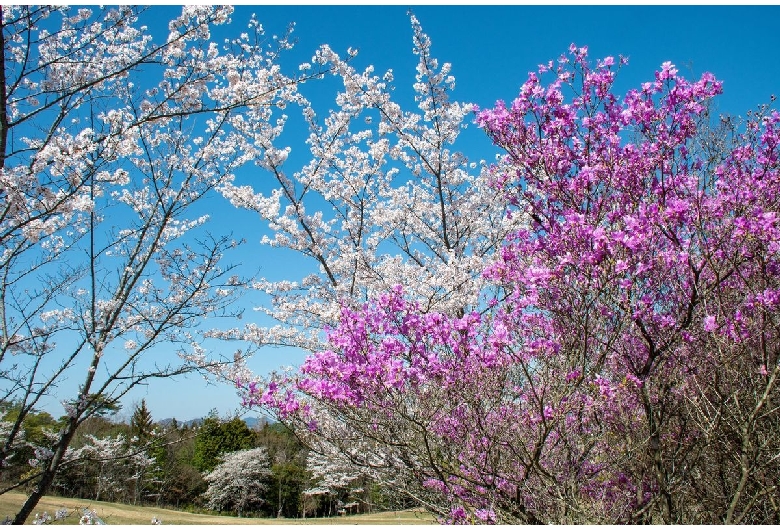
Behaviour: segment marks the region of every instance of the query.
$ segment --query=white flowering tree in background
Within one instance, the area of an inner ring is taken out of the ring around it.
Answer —
[[[73,492],[74,484],[83,483],[86,487],[83,492],[89,491],[94,500],[118,501],[117,495],[127,491],[129,485],[136,491],[145,474],[155,465],[155,459],[147,454],[144,448],[136,445],[124,437],[121,433],[117,435],[101,438],[94,435],[86,435],[85,443],[76,449],[69,448],[63,460],[60,474],[57,481],[65,479]]]
[[[265,447],[260,447],[225,454],[220,458],[220,462],[214,470],[203,476],[209,485],[204,495],[207,500],[207,507],[218,511],[229,510],[234,510],[239,517],[249,509],[264,503],[264,494],[267,488],[267,481],[271,473],[271,464]]]
[[[332,448],[325,454],[313,450],[309,451],[306,462],[306,468],[309,473],[309,487],[302,492],[304,506],[308,504],[321,507],[326,504],[327,511],[322,507],[320,513],[332,514],[334,505],[339,512],[350,513],[372,511],[379,500],[380,510],[386,507],[388,498],[391,506],[400,506],[395,496],[398,492],[395,487],[397,484],[384,475],[372,473],[371,468],[353,457],[362,452],[362,448],[357,447],[352,451],[341,452]],[[381,491],[371,491],[376,484],[383,486]]]
[[[355,491],[351,497],[368,503],[378,501],[384,509],[423,507],[432,513],[441,514],[448,502],[437,492],[421,486],[419,477],[431,471],[427,459],[446,459],[461,450],[460,442],[452,442],[446,446],[436,443],[430,418],[452,406],[441,393],[432,388],[426,395],[427,401],[399,398],[395,403],[386,401],[387,408],[381,414],[386,417],[380,421],[367,410],[344,411],[317,400],[298,395],[308,409],[305,413],[291,412],[282,420],[292,426],[301,441],[310,449],[306,468],[312,473],[312,484],[304,494],[312,498],[353,490],[363,484],[378,485],[378,496],[362,495]],[[463,389],[464,394],[480,394],[480,387]],[[391,412],[406,414],[405,421],[392,417]]]
[[[204,317],[227,315],[244,282],[222,257],[238,244],[228,236],[209,233],[208,216],[198,204],[216,188],[224,186],[232,171],[253,154],[239,148],[245,131],[229,126],[238,116],[260,135],[273,133],[267,125],[275,104],[295,97],[296,80],[284,76],[274,62],[279,52],[290,46],[284,38],[266,39],[254,18],[239,38],[218,45],[211,41],[211,26],[228,22],[231,8],[187,7],[169,25],[169,34],[157,42],[140,22],[149,14],[136,7],[81,9],[61,7],[1,7],[3,51],[0,80],[0,398],[20,408],[14,422],[1,430],[0,463],[6,460],[21,438],[24,418],[52,394],[64,399],[67,419],[48,447],[41,447],[37,471],[9,487],[26,484],[33,492],[15,517],[17,523],[23,522],[52,482],[80,422],[116,402],[136,385],[230,360],[207,357],[198,325]],[[67,398],[65,381],[81,381]]]
[[[303,493],[310,495],[325,494],[331,494],[337,491],[348,487],[359,478],[360,473],[360,469],[353,466],[349,461],[338,455],[325,455],[314,452],[310,452],[307,458],[307,469],[311,474],[311,478],[313,486]]]

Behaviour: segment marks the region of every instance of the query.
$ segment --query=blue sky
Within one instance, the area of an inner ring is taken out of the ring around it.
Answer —
[[[432,52],[439,60],[452,63],[456,81],[455,99],[489,107],[498,99],[512,100],[526,77],[538,64],[556,59],[573,43],[589,47],[591,58],[625,55],[630,63],[619,73],[617,88],[622,93],[650,79],[663,61],[672,61],[686,77],[697,78],[707,70],[724,82],[724,94],[718,101],[719,112],[741,116],[780,91],[780,33],[777,29],[780,6],[748,7],[674,6],[426,6],[411,6],[432,41]],[[379,74],[391,67],[395,72],[397,90],[410,92],[417,58],[412,53],[411,29],[406,6],[241,6],[236,6],[232,25],[213,35],[219,39],[242,32],[251,13],[255,13],[269,34],[282,33],[289,22],[295,22],[296,48],[281,60],[288,72],[309,59],[318,46],[325,43],[343,53],[348,47],[359,48],[358,67],[374,64]],[[131,413],[131,403],[144,397],[155,418],[175,417],[182,420],[202,416],[214,407],[223,415],[235,410],[240,405],[234,390],[226,385],[206,386],[202,378],[195,376],[153,383],[132,393],[126,402],[125,414]],[[247,246],[244,265],[262,267],[261,275],[280,274],[292,265],[258,244],[259,236]],[[178,6],[151,7],[149,27],[163,40],[168,20],[180,11]],[[301,359],[295,355],[272,349],[252,365],[262,371]],[[226,203],[215,203],[214,217],[232,225],[245,218]],[[475,136],[473,157],[491,159],[493,151],[481,137]],[[246,306],[257,305],[250,297]],[[245,320],[254,319],[250,310]]]
[[[752,7],[674,6],[411,6],[432,41],[434,54],[441,60],[453,63],[459,97],[488,106],[498,99],[511,99],[529,71],[541,63],[558,57],[572,43],[588,46],[592,57],[625,55],[630,58],[629,66],[619,77],[635,86],[637,82],[648,79],[662,62],[670,59],[683,73],[690,72],[697,77],[704,71],[710,71],[724,81],[725,93],[722,103],[740,112],[766,101],[778,84],[780,60],[777,56],[780,33],[777,28],[780,6]],[[337,51],[351,46],[360,49],[359,64],[375,64],[379,72],[391,67],[397,72],[412,75],[416,59],[411,53],[411,36],[406,5],[388,6],[237,6],[233,19],[235,24],[254,11],[269,32],[279,31],[289,22],[296,21],[297,52],[307,55],[319,44],[328,43]]]

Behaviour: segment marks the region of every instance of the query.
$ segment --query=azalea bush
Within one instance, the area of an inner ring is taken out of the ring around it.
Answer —
[[[668,62],[649,81],[619,97],[613,87],[624,59],[589,60],[586,49],[572,46],[569,53],[531,73],[514,101],[476,112],[477,122],[505,154],[489,173],[492,185],[508,203],[507,217],[526,215],[530,222],[511,231],[482,271],[494,294],[462,311],[431,308],[412,285],[396,286],[360,305],[344,297],[339,321],[328,330],[327,347],[309,357],[297,374],[264,385],[245,384],[248,403],[270,407],[321,450],[345,455],[357,468],[389,470],[418,501],[451,522],[550,523],[779,523],[776,499],[780,474],[779,375],[780,247],[778,149],[780,114],[764,106],[741,123],[711,116],[710,108],[722,85],[709,73],[689,82]]]

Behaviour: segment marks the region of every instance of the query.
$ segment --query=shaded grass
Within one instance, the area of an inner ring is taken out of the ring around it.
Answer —
[[[250,518],[196,514],[168,509],[51,496],[44,496],[38,504],[33,514],[27,519],[26,524],[31,524],[36,514],[46,512],[53,517],[57,509],[66,508],[69,515],[64,521],[52,522],[56,524],[77,524],[84,508],[92,509],[108,525],[131,525],[140,524],[149,525],[153,516],[160,519],[163,525],[174,524],[201,525],[268,525],[291,524],[346,525],[435,524],[433,516],[421,510],[409,510],[326,518],[304,519]],[[8,492],[0,496],[0,523],[7,516],[13,516],[27,499],[24,493]]]

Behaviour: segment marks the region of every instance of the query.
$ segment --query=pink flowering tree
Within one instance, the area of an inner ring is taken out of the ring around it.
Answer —
[[[362,444],[353,461],[366,467],[395,469],[417,486],[409,490],[444,519],[459,522],[570,523],[777,523],[777,479],[780,475],[778,304],[780,300],[778,132],[780,115],[763,107],[739,127],[728,121],[713,127],[708,108],[722,88],[710,73],[691,83],[666,62],[651,81],[619,98],[612,89],[621,61],[609,57],[592,64],[585,49],[572,46],[570,53],[530,74],[515,101],[477,112],[478,122],[506,156],[492,171],[492,180],[518,213],[527,213],[532,222],[504,239],[499,258],[484,269],[484,276],[506,296],[485,302],[486,310],[449,313],[430,308],[411,286],[395,287],[361,305],[344,303],[338,324],[328,331],[328,347],[308,358],[297,376],[264,388],[248,386],[250,402],[273,407],[299,430],[339,448],[338,432],[350,434],[340,451]],[[324,410],[332,420],[321,425]]]
[[[502,104],[479,115],[480,122],[497,145],[505,149],[513,171],[497,173],[497,181],[534,220],[533,230],[516,234],[503,248],[504,262],[487,273],[513,287],[504,318],[525,352],[532,352],[536,340],[549,341],[533,359],[536,368],[541,354],[564,362],[543,383],[565,378],[578,386],[598,387],[598,403],[589,423],[603,429],[605,456],[616,450],[617,457],[590,459],[600,470],[588,494],[602,502],[613,520],[651,522],[769,522],[779,515],[772,503],[778,468],[778,434],[771,420],[778,407],[777,290],[778,229],[777,113],[763,110],[723,149],[712,142],[723,138],[706,127],[708,101],[720,92],[720,84],[708,73],[695,83],[681,78],[672,64],[665,63],[652,81],[618,99],[610,91],[615,69],[610,57],[591,67],[586,61],[586,49],[571,49],[571,68],[557,67],[556,80],[545,87],[533,74],[509,109]],[[553,415],[561,409],[552,403]]]
[[[294,98],[300,75],[285,77],[276,64],[277,54],[290,46],[286,39],[268,39],[255,19],[239,37],[219,45],[211,41],[211,29],[229,21],[231,8],[187,7],[168,26],[168,34],[156,40],[140,22],[149,15],[141,8],[74,9],[65,7],[2,6],[1,10],[3,52],[0,79],[0,399],[16,403],[21,410],[13,425],[4,426],[0,449],[0,464],[21,440],[24,417],[56,392],[63,403],[68,420],[49,447],[41,448],[36,470],[7,487],[29,486],[32,493],[14,520],[22,523],[51,483],[79,426],[85,419],[118,402],[135,385],[234,360],[207,355],[201,323],[206,316],[233,316],[231,306],[246,283],[222,257],[239,244],[226,234],[212,234],[201,201],[232,177],[232,172],[246,161],[239,148],[237,121],[252,121],[252,128],[266,130],[275,106]],[[65,380],[79,384],[69,396]]]

